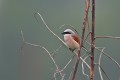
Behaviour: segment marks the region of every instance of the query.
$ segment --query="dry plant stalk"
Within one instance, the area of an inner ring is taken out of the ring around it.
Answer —
[[[82,35],[80,45],[80,51],[78,51],[77,55],[78,53],[78,57],[77,60],[75,64],[73,73],[71,77],[71,80],[75,80],[75,78],[78,67],[80,59],[79,60],[80,56],[81,50],[83,46],[84,38],[85,31],[86,23],[88,15],[90,4],[90,0],[88,0],[86,4],[86,8],[83,20],[82,29]]]
[[[91,65],[90,72],[90,80],[93,80],[94,78],[94,53],[95,45],[94,47],[95,43],[95,38],[94,40],[95,34],[95,30],[94,32],[95,28],[95,0],[92,0],[92,21],[91,34],[91,58],[90,56],[91,62],[90,67]]]

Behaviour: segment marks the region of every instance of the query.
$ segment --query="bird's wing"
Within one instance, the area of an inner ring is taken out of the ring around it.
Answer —
[[[80,44],[80,38],[76,35],[72,35],[73,39],[79,44]]]

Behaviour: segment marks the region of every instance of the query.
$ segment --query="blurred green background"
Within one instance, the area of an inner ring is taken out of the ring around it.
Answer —
[[[69,24],[73,26],[78,30],[79,34],[81,34],[81,29],[84,12],[85,9],[84,0],[0,0],[0,80],[51,80],[55,71],[55,67],[53,63],[48,55],[44,50],[37,47],[34,47],[26,45],[23,50],[24,51],[24,55],[21,54],[20,50],[19,50],[22,45],[22,38],[20,32],[22,26],[22,29],[24,34],[25,40],[31,43],[38,44],[47,48],[51,53],[61,45],[62,43],[47,30],[42,22],[39,17],[39,25],[37,22],[35,18],[34,17],[34,13],[37,12],[41,13],[51,30],[52,30],[57,34],[63,39],[63,37],[60,33],[65,29],[59,29],[60,26],[64,24]],[[120,1],[118,0],[96,0],[96,12],[95,35],[101,35],[120,36],[120,8],[119,10],[120,4],[119,6]],[[105,52],[106,52],[111,56],[116,59],[117,62],[120,63],[120,40],[116,39],[97,39],[96,42],[96,46],[102,47],[106,47]],[[109,59],[107,57],[103,56],[102,61],[102,65],[104,69],[110,78],[112,80],[119,80],[120,76],[120,70],[116,65],[116,64]],[[63,68],[65,65],[73,55],[66,47],[63,47],[56,53],[55,57],[56,63],[60,66],[58,67]],[[65,79],[68,79],[70,73],[73,68],[73,64],[74,66],[75,58],[65,71],[63,72],[67,75],[65,75]],[[80,64],[78,74],[76,78],[76,80],[87,80],[85,76],[82,75],[81,70],[81,66]],[[95,80],[100,80],[100,78],[98,72],[97,65],[95,68]],[[90,8],[89,15],[91,18],[91,10]],[[95,57],[99,56],[98,55],[98,51],[95,55]],[[60,80],[59,74],[56,79]],[[103,75],[105,79],[106,80],[107,80],[105,76],[106,75]],[[97,58],[96,57],[96,62],[97,62]],[[89,74],[89,71],[85,71],[88,72]]]

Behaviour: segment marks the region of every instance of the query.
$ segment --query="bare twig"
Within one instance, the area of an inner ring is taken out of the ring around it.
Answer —
[[[23,35],[22,28],[21,30],[21,34],[23,43],[20,49],[21,52],[24,56],[24,51],[22,51],[23,48],[25,44],[24,42],[25,42]]]
[[[62,46],[61,44],[57,49],[56,48],[52,54],[53,58],[55,56],[57,51],[59,51],[59,50]]]
[[[89,32],[86,37],[85,39],[86,41],[89,35],[90,37],[90,41],[91,39],[91,32]]]
[[[85,64],[86,64],[86,65],[90,70],[90,68],[89,64],[84,60],[86,59],[81,58],[84,56],[80,56],[81,61]],[[77,54],[76,52],[75,54]],[[88,56],[89,56],[89,55],[88,54]]]
[[[108,79],[109,80],[111,80],[103,69],[101,65],[99,65],[102,71]]]
[[[64,41],[57,35],[50,29],[44,20],[41,14],[37,12],[36,14],[35,12],[35,16],[37,13],[37,16],[38,14],[45,26],[48,30],[49,31],[56,37],[65,45],[66,45]],[[36,16],[34,17],[37,19]],[[37,21],[38,21],[39,20],[37,20]]]
[[[110,36],[96,36],[95,39],[100,38],[109,38],[116,39],[120,39],[120,37],[116,37]]]
[[[90,5],[90,0],[88,0],[87,3],[85,12],[83,20],[82,29],[82,35],[80,45],[80,51],[78,53],[78,57],[74,67],[73,76],[72,74],[71,80],[75,80],[75,77],[77,70],[80,59],[79,60],[81,51],[83,45],[84,39],[84,35],[85,31],[86,23],[87,18]]]
[[[71,70],[68,80],[70,80],[72,75],[72,71]]]
[[[26,41],[25,42],[24,36],[22,30],[21,31],[22,39],[25,46],[25,44],[30,45],[35,47],[39,47],[45,50],[46,51],[53,62],[56,68],[56,70],[59,74],[60,72],[60,76],[62,77],[61,79],[63,80],[63,76],[63,75],[59,69],[59,68],[54,59],[48,50],[44,47],[40,45],[33,44]],[[21,51],[23,48],[22,46]],[[55,76],[54,77],[56,80]]]
[[[98,64],[101,65],[101,60],[103,52],[105,48],[104,47],[101,51],[99,58],[99,60]],[[100,76],[101,80],[103,80],[103,78],[100,66],[98,66]]]
[[[53,62],[56,67],[56,69],[60,74],[62,78],[62,80],[63,80],[63,76],[64,77],[60,70],[59,69],[59,68],[56,63],[54,59],[47,49],[44,47],[42,47],[49,55]]]
[[[102,53],[107,57],[113,61],[114,63],[115,61],[115,63],[118,67],[120,70],[120,64],[113,58],[109,55],[103,51]],[[98,48],[100,47],[95,47],[95,49],[101,52],[102,51]],[[86,41],[86,44],[87,42],[90,46],[91,44],[90,43]]]
[[[22,29],[21,30],[22,41],[25,42]]]
[[[114,62],[115,62],[119,69],[120,69],[120,64],[113,58],[109,55],[103,51],[102,53],[105,55]],[[98,51],[101,51],[99,48],[95,47]]]
[[[68,62],[63,68],[62,70],[61,68],[61,72],[65,70],[66,68],[70,63],[73,59],[75,55],[68,61]]]
[[[84,63],[82,61],[82,71],[83,75],[85,75],[88,79],[89,80],[89,76],[84,72]],[[89,55],[85,57],[84,60],[85,61],[89,56]],[[90,67],[89,68],[90,70]]]
[[[64,73],[61,79],[62,80],[66,80],[64,79],[65,75]]]
[[[80,59],[81,59],[83,63],[85,63],[88,68],[90,69],[90,67],[88,63],[83,59],[80,57]]]
[[[94,50],[95,46],[94,48],[95,42],[94,38],[95,34],[95,0],[92,0],[92,21],[91,34],[91,58],[90,56],[91,61],[91,65],[89,66],[91,66],[90,71],[90,80],[93,80],[94,78]]]

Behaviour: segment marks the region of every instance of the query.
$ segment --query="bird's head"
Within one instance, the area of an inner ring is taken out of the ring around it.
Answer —
[[[76,33],[70,29],[66,29],[62,34],[63,35],[72,35]]]

